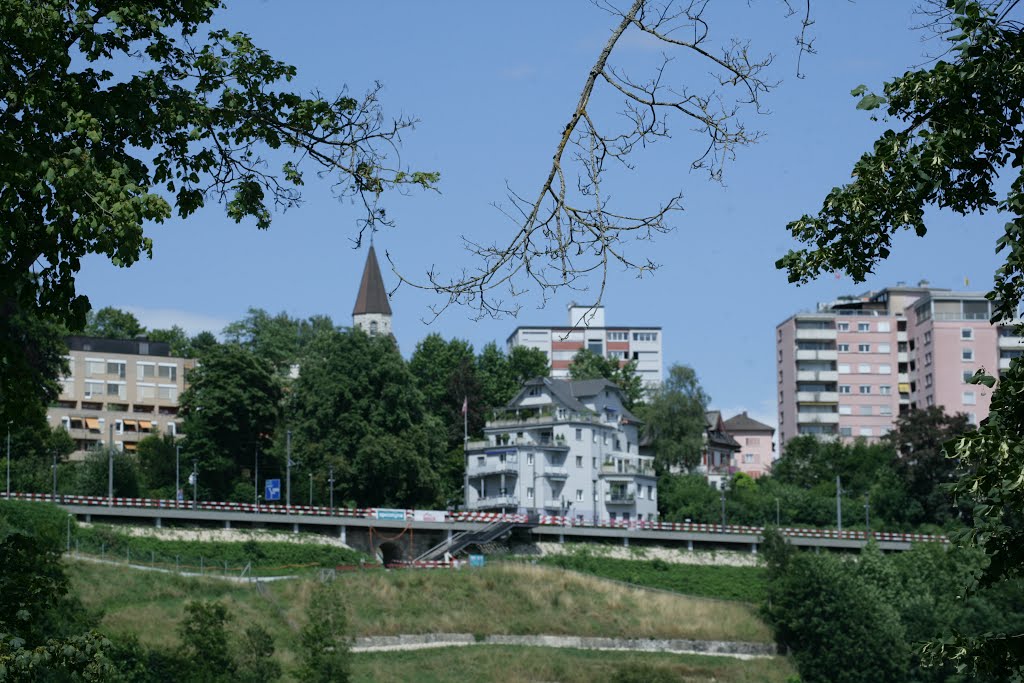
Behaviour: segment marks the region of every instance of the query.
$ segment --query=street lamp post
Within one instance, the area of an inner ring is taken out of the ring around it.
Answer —
[[[841,479],[838,474],[836,477],[836,495],[837,517],[837,525],[840,535],[842,531],[842,517],[841,494]]]
[[[114,424],[110,423],[108,431],[108,507],[112,507],[113,503],[113,469],[114,471],[113,458],[114,453],[113,438]]]
[[[334,486],[333,465],[329,465],[329,477],[328,481],[329,485],[329,507],[331,511],[331,514],[333,514],[333,502]]]
[[[193,471],[190,475],[189,480],[193,487],[193,510],[197,510],[197,484],[198,480],[197,461],[193,461]]]
[[[176,451],[175,484],[175,507],[179,508],[182,496],[180,484],[180,445],[175,444]]]
[[[291,430],[286,431],[286,514],[291,505],[291,499],[290,495],[291,491],[291,468],[292,464],[291,455]]]
[[[53,452],[52,475],[53,482],[52,483],[52,502],[56,503],[57,497],[57,452],[55,449]]]

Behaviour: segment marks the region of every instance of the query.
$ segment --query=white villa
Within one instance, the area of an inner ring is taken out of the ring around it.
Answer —
[[[639,421],[623,406],[621,389],[605,379],[573,381],[538,377],[525,383],[518,395],[506,407],[495,411],[494,418],[486,423],[484,440],[466,443],[465,509],[476,511],[496,511],[565,516],[581,521],[657,521],[657,493],[653,457],[639,454]]]

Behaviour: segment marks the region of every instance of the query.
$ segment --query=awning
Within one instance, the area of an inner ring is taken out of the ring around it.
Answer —
[[[124,427],[136,427],[138,421],[134,420],[123,420],[123,423]]]
[[[907,383],[901,383],[898,385],[898,389],[899,393],[909,393],[910,391],[910,385]]]
[[[151,422],[147,420],[138,420],[139,430],[144,430],[148,431],[151,430],[152,426]]]
[[[91,430],[99,430],[100,428],[99,424],[99,420],[96,418],[87,417],[85,419],[86,427]]]

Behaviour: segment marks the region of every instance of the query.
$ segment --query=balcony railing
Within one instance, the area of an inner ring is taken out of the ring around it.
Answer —
[[[616,504],[631,504],[635,502],[636,498],[635,493],[629,492],[612,491],[605,494],[605,499],[607,503]]]
[[[545,467],[543,473],[545,477],[558,478],[568,478],[568,472],[567,468],[563,467]]]
[[[510,495],[497,495],[478,498],[470,507],[505,507],[518,505],[518,497]]]
[[[620,460],[616,461],[607,461],[601,465],[600,474],[633,475],[654,476],[655,472],[653,462],[649,460],[632,461]]]
[[[467,467],[469,476],[483,476],[495,474],[507,474],[518,475],[518,463],[507,463],[491,462],[480,465],[475,462],[471,459],[468,468]]]

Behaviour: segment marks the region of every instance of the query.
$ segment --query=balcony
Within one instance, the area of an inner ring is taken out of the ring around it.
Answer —
[[[473,477],[504,474],[518,475],[518,464],[506,462],[505,463],[495,462],[488,462],[482,465],[477,464],[471,460],[467,469],[468,476]]]
[[[834,370],[821,370],[817,371],[807,370],[801,370],[796,373],[798,381],[812,382],[816,381],[821,382],[834,382],[838,381],[838,372]]]
[[[1000,370],[1008,370],[1013,359],[1011,358],[1000,358],[999,361],[999,366],[998,366]]]
[[[798,350],[796,352],[796,360],[801,361],[815,361],[819,360],[824,361],[833,361],[837,360],[837,352],[835,349],[825,350]]]
[[[797,412],[797,424],[838,424],[839,420],[839,413],[819,413]]]
[[[605,501],[607,504],[618,505],[630,505],[636,502],[635,492],[623,491],[611,491],[605,493]]]
[[[796,398],[797,402],[830,403],[838,403],[838,391],[828,391],[814,392],[802,391],[796,393]]]
[[[797,328],[795,331],[795,336],[796,340],[836,340],[836,329],[803,329]]]
[[[908,342],[908,333],[905,331],[897,331],[897,342]]]
[[[1004,336],[1000,335],[998,339],[998,345],[1000,349],[1019,349],[1024,348],[1024,338],[1017,336]]]
[[[649,459],[630,458],[632,459],[620,459],[607,461],[602,464],[600,468],[599,474],[603,476],[608,475],[628,475],[655,476],[653,461]]]
[[[908,352],[898,352],[897,357],[897,362],[901,363],[905,363],[909,362],[909,356]]]
[[[543,476],[555,479],[566,479],[568,476],[568,470],[564,467],[545,467],[543,471]]]
[[[518,497],[510,495],[497,495],[478,498],[475,503],[471,503],[470,507],[478,508],[491,507],[511,507],[518,506]]]

